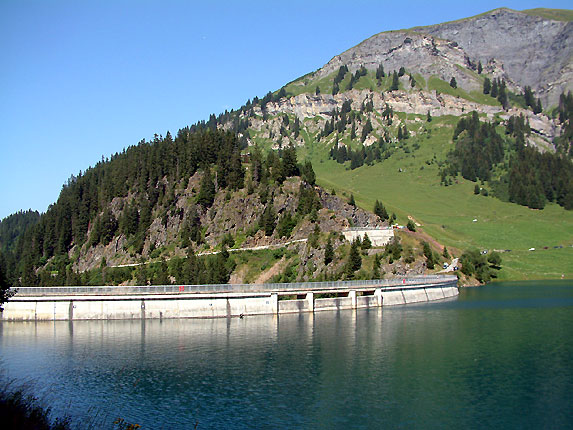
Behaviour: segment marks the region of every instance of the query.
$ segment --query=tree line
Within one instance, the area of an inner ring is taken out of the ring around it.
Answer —
[[[278,225],[283,234],[290,234],[294,220],[284,216],[277,220],[276,214],[268,214],[272,207],[272,196],[268,195],[288,177],[302,175],[305,184],[299,192],[299,206],[296,212],[303,215],[321,208],[313,187],[316,178],[310,161],[299,166],[294,145],[264,154],[255,146],[249,154],[250,172],[247,185],[244,165],[241,155],[242,144],[239,137],[234,133],[211,128],[208,124],[199,124],[179,130],[174,140],[168,131],[164,138],[156,135],[151,142],[144,141],[100,162],[95,166],[70,178],[63,187],[57,201],[41,216],[35,212],[15,214],[0,223],[0,267],[2,278],[7,285],[71,285],[92,284],[100,281],[101,276],[87,273],[82,277],[71,269],[74,258],[70,256],[70,250],[108,244],[120,235],[124,235],[131,252],[141,255],[151,222],[159,218],[165,226],[170,217],[177,217],[183,222],[180,234],[183,246],[189,248],[203,244],[203,227],[200,222],[199,211],[205,211],[213,204],[216,194],[222,190],[229,192],[247,187],[250,194],[257,186],[267,209],[258,225],[270,236]],[[195,203],[187,214],[174,203],[193,175],[198,171],[202,172],[200,185],[193,198]],[[211,267],[207,261],[206,266],[208,282],[225,279],[219,275],[209,275]],[[119,280],[128,275],[120,270],[106,270]],[[197,278],[186,276],[191,284]]]
[[[504,154],[503,139],[497,132],[494,124],[479,121],[478,113],[474,111],[469,117],[460,119],[454,131],[453,140],[456,144],[454,150],[448,154],[446,166],[440,172],[441,178],[441,182],[445,183],[448,176],[455,176],[459,173],[466,179],[473,181],[481,180],[484,181],[489,180],[491,176],[492,167],[503,160]]]
[[[571,160],[559,153],[546,152],[542,153],[527,144],[527,137],[530,132],[529,124],[523,116],[513,116],[508,119],[505,129],[508,138],[504,139],[497,131],[495,123],[480,122],[476,111],[469,116],[460,119],[453,134],[453,139],[456,144],[455,149],[448,154],[447,162],[440,172],[442,184],[446,182],[449,176],[459,175],[471,181],[488,181],[492,179],[493,170],[497,165],[501,170],[501,175],[508,185],[508,195],[509,201],[532,208],[541,209],[549,202],[554,202],[569,210],[573,209],[573,164]],[[502,163],[507,156],[510,161],[506,164]]]

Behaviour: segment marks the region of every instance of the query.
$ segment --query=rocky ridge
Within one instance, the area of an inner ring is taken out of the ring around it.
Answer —
[[[491,120],[496,115],[505,120],[514,115],[523,115],[529,122],[533,133],[530,139],[531,143],[544,150],[553,150],[552,140],[561,133],[561,127],[558,121],[543,114],[534,114],[531,110],[514,107],[506,111],[500,106],[485,105],[434,91],[409,91],[376,92],[368,90],[358,90],[354,89],[337,95],[323,94],[302,94],[288,98],[283,98],[276,102],[269,102],[265,107],[265,112],[268,116],[266,120],[263,119],[263,112],[257,105],[254,109],[254,116],[242,113],[241,118],[249,118],[252,129],[263,131],[262,137],[279,141],[285,146],[292,138],[279,139],[281,123],[280,118],[285,114],[295,116],[302,121],[313,119],[317,120],[306,124],[310,131],[315,132],[323,128],[326,121],[331,118],[332,112],[336,109],[340,110],[344,102],[350,101],[353,110],[360,111],[362,104],[372,100],[374,111],[381,112],[387,105],[395,111],[410,114],[427,115],[429,111],[433,118],[446,115],[459,116],[475,110],[486,115]],[[374,121],[376,114],[369,114],[375,131],[379,131],[384,128],[378,121]],[[294,140],[295,145],[304,145],[303,139]],[[357,133],[361,133],[361,124],[357,124]],[[365,142],[366,146],[372,142],[371,138]]]
[[[504,8],[491,11],[478,16],[453,22],[406,30],[380,33],[337,56],[316,72],[317,76],[325,76],[336,71],[344,63],[352,72],[363,65],[371,71],[383,63],[386,70],[397,70],[401,67],[421,73],[425,77],[436,75],[446,81],[455,76],[459,86],[469,91],[478,87],[470,72],[476,69],[478,62],[482,63],[485,73],[505,79],[510,89],[521,89],[527,85],[535,91],[546,106],[557,105],[559,94],[573,89],[573,22],[556,21]]]

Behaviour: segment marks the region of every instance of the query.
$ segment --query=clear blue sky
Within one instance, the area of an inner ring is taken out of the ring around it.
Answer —
[[[502,6],[520,10],[537,7],[571,8],[572,1],[478,1],[322,1],[189,1],[103,0],[59,1],[0,0],[0,219],[19,210],[34,209],[42,212],[57,199],[63,183],[72,175],[93,165],[99,160],[154,134],[174,133],[180,128],[232,108],[238,108],[248,99],[279,88],[286,83],[320,67],[336,55],[378,32],[432,24],[471,16]]]

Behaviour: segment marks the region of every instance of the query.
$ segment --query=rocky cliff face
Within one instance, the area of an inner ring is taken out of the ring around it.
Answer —
[[[561,126],[557,120],[551,118],[544,114],[534,114],[531,110],[514,107],[506,111],[500,106],[493,106],[480,104],[446,94],[440,94],[435,91],[409,91],[376,92],[368,90],[351,90],[334,96],[329,94],[302,94],[288,98],[283,98],[276,102],[270,102],[266,105],[265,112],[269,115],[269,119],[265,120],[261,119],[262,113],[259,107],[254,108],[256,116],[251,119],[251,128],[258,130],[264,130],[262,137],[277,140],[280,135],[280,129],[282,121],[281,116],[286,114],[295,116],[302,120],[316,118],[316,122],[306,124],[307,129],[314,133],[320,131],[335,109],[340,110],[344,102],[350,101],[353,110],[359,111],[362,105],[368,101],[372,102],[374,111],[381,111],[387,106],[398,112],[421,115],[425,115],[429,112],[435,117],[446,115],[459,116],[474,110],[486,114],[491,121],[495,114],[506,120],[513,115],[518,116],[523,115],[529,122],[533,135],[532,144],[536,144],[535,140],[543,141],[543,145],[535,145],[542,149],[552,148],[551,141],[561,133]],[[375,114],[369,114],[374,130],[380,133],[385,129],[379,122],[374,120]],[[357,123],[357,133],[362,132],[362,124]],[[303,140],[300,138],[293,143],[303,145]],[[282,145],[288,144],[289,139],[283,139]],[[366,146],[374,140],[366,140]]]
[[[413,29],[415,31],[441,38],[456,41],[473,59],[480,60],[484,63],[493,58],[501,62],[507,74],[522,86],[529,85],[540,95],[547,105],[557,105],[559,93],[573,89],[573,22],[555,21],[507,9],[499,9],[476,17],[460,21]]]
[[[318,72],[321,77],[337,70],[344,63],[353,71],[362,65],[372,70],[382,63],[386,70],[397,70],[401,67],[418,72],[425,76],[436,75],[445,81],[455,76],[459,86],[467,90],[475,89],[478,82],[463,68],[474,69],[480,60],[485,71],[494,77],[503,77],[511,85],[518,87],[530,86],[547,106],[556,105],[560,94],[564,91],[573,90],[573,22],[555,21],[525,13],[502,8],[474,17],[449,23],[414,28],[409,30],[380,33],[335,57]]]
[[[468,66],[470,59],[467,53],[454,42],[440,39],[431,36],[404,31],[396,31],[396,32],[382,33],[370,38],[353,48],[335,57],[318,72],[318,76],[325,76],[337,70],[341,66],[346,64],[351,72],[362,66],[373,71],[382,63],[386,71],[398,70],[402,67],[421,74],[426,77],[436,75],[441,79],[449,81],[451,77],[455,77],[459,85],[469,90],[479,89],[477,82],[456,65]],[[501,74],[496,67],[495,71]]]
[[[261,188],[250,193],[245,189],[227,193],[219,191],[211,208],[205,209],[195,203],[195,194],[199,187],[201,174],[197,173],[189,181],[187,188],[179,191],[175,197],[174,210],[163,216],[156,216],[151,224],[140,255],[136,255],[128,249],[128,238],[122,234],[117,235],[108,245],[74,247],[70,252],[70,256],[77,254],[74,270],[81,272],[99,267],[104,258],[108,266],[134,265],[141,261],[156,260],[159,255],[168,258],[186,255],[186,250],[181,245],[180,234],[184,223],[192,209],[196,210],[204,233],[204,242],[199,248],[196,243],[196,251],[200,253],[210,253],[219,247],[225,235],[234,237],[245,236],[236,247],[248,249],[274,247],[287,243],[307,240],[317,224],[322,233],[341,233],[343,229],[353,226],[375,227],[383,225],[375,215],[362,209],[351,206],[338,196],[332,195],[319,187],[315,189],[322,208],[318,212],[316,221],[312,221],[306,217],[296,225],[289,237],[279,237],[277,230],[270,236],[265,235],[263,230],[259,230],[251,235],[247,231],[257,224],[267,204],[271,204],[278,220],[283,213],[295,214],[298,204],[298,193],[301,181],[298,177],[289,178],[279,187],[268,187],[269,203],[261,201]],[[130,198],[115,198],[111,205],[112,210],[119,219],[121,214],[120,207],[124,207]],[[339,246],[345,242],[339,239],[334,245]],[[155,249],[158,256],[152,256]]]

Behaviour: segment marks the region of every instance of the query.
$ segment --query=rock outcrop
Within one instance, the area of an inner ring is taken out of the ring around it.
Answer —
[[[380,33],[335,57],[316,73],[319,78],[334,72],[345,63],[352,72],[362,66],[372,70],[383,64],[386,71],[398,70],[401,66],[427,77],[435,75],[448,82],[454,76],[459,86],[469,91],[479,88],[478,81],[464,68],[475,70],[480,61],[485,72],[494,77],[504,78],[512,90],[530,86],[547,106],[556,105],[560,94],[565,91],[573,90],[573,22],[556,21],[503,8],[474,17],[453,22],[406,30]]]
[[[375,92],[368,90],[351,90],[334,96],[327,94],[302,94],[288,98],[283,98],[276,102],[268,102],[264,110],[271,117],[280,118],[281,115],[287,114],[296,116],[302,121],[311,118],[318,119],[314,127],[308,126],[313,132],[322,128],[326,120],[330,119],[332,112],[336,109],[340,110],[345,101],[350,101],[353,110],[358,111],[363,103],[367,101],[372,101],[374,110],[383,111],[387,105],[395,111],[410,114],[425,115],[429,112],[434,118],[445,115],[460,116],[474,110],[487,115],[490,120],[495,114],[499,114],[501,118],[506,119],[513,115],[526,117],[535,136],[546,142],[548,148],[552,147],[551,143],[555,137],[560,135],[561,128],[557,121],[543,114],[534,114],[531,110],[514,107],[505,112],[501,106],[485,105],[463,99],[446,94],[440,94],[435,91],[410,91]],[[250,125],[254,129],[264,131],[263,137],[276,140],[276,136],[280,136],[279,132],[281,124],[280,120],[253,118]],[[380,124],[373,120],[374,130],[380,129]],[[260,108],[256,106],[254,114],[262,115]],[[302,145],[301,138],[297,144]],[[361,131],[359,124],[357,131]],[[289,142],[286,140],[283,145]]]
[[[573,89],[573,22],[556,21],[504,8],[501,8],[475,17],[448,23],[412,29],[413,31],[457,42],[459,46],[475,61],[479,60],[484,64],[493,58],[501,62],[507,74],[522,86],[528,85],[541,96],[546,105],[556,105],[561,92]]]

